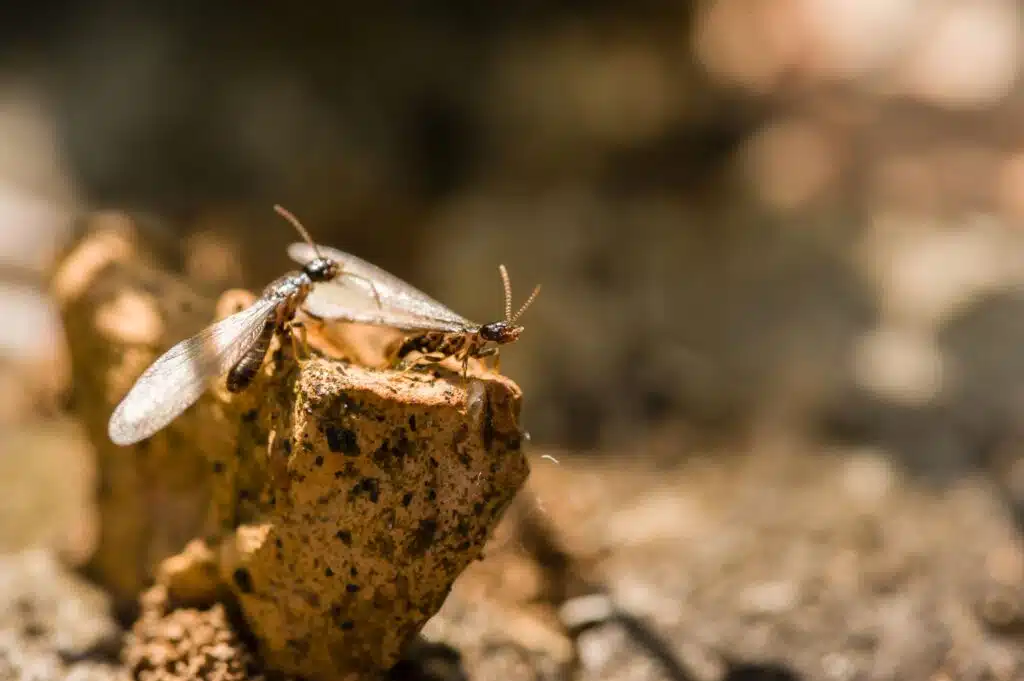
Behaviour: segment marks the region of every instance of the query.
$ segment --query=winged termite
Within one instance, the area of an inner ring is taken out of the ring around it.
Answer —
[[[510,281],[504,265],[500,266],[505,296],[505,319],[479,325],[463,317],[401,279],[353,255],[327,247],[305,243],[296,243],[289,246],[288,253],[297,263],[304,264],[316,259],[318,253],[340,264],[346,273],[359,275],[343,282],[337,280],[313,290],[303,307],[308,313],[323,320],[338,320],[390,327],[410,333],[391,353],[392,362],[397,365],[412,366],[423,362],[434,363],[453,356],[462,361],[463,376],[467,375],[469,358],[497,357],[499,346],[516,341],[524,329],[515,323],[538,295],[539,285],[514,315],[512,311]],[[408,362],[407,357],[414,352],[420,355],[414,362]]]
[[[263,362],[273,336],[277,332],[283,333],[298,325],[294,320],[297,310],[303,305],[314,286],[346,276],[361,279],[361,274],[348,272],[340,262],[322,254],[299,221],[285,209],[275,205],[275,210],[291,223],[308,244],[312,256],[304,261],[302,270],[284,275],[266,287],[258,300],[248,307],[208,327],[196,335],[177,344],[159,358],[144,372],[112,414],[108,427],[109,438],[117,445],[130,445],[149,437],[167,425],[200,398],[211,379],[227,374],[226,383],[229,392],[240,392],[250,384]],[[374,283],[366,282],[373,293]]]

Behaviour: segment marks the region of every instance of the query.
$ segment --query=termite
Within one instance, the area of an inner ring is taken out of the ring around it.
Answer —
[[[306,242],[313,255],[303,263],[302,270],[284,275],[268,285],[252,305],[206,328],[199,333],[175,345],[147,368],[113,412],[108,425],[109,438],[116,444],[126,446],[148,438],[166,426],[200,398],[211,380],[226,374],[226,387],[231,392],[241,392],[249,386],[263,363],[274,333],[289,334],[295,343],[294,329],[302,326],[294,319],[314,287],[346,277],[360,278],[360,274],[347,272],[341,263],[321,253],[302,224],[284,208],[275,205],[275,210],[292,224]]]
[[[484,324],[472,322],[403,280],[353,255],[323,246],[316,247],[311,244],[295,243],[288,248],[289,255],[300,264],[312,262],[319,254],[341,264],[345,272],[360,276],[318,287],[309,296],[304,309],[313,316],[327,321],[338,320],[390,327],[410,334],[390,351],[391,362],[395,367],[410,368],[422,363],[436,363],[452,356],[461,361],[463,376],[467,376],[469,359],[493,356],[498,361],[499,346],[517,341],[524,329],[517,321],[538,295],[541,286],[537,285],[524,304],[513,315],[509,276],[503,264],[499,268],[504,286],[505,302],[505,319]],[[411,363],[408,358],[415,352],[420,355]]]

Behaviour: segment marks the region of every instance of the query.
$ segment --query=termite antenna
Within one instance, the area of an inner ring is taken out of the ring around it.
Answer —
[[[309,233],[296,216],[286,209],[279,205],[274,205],[274,210],[291,224],[299,233],[302,237],[311,247],[318,258],[323,257],[314,241],[312,239]]]
[[[517,312],[513,315],[509,321],[513,323],[518,320],[538,295],[541,289],[541,285],[537,284],[532,293]]]
[[[505,304],[505,318],[506,322],[511,323],[512,321],[511,308],[512,304],[511,299],[511,292],[510,279],[507,270],[502,263],[499,267],[500,274],[502,278],[504,288]]]

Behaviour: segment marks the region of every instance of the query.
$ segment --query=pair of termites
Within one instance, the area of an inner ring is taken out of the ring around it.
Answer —
[[[500,267],[505,293],[505,319],[481,325],[469,321],[401,279],[353,255],[314,243],[299,220],[277,205],[274,209],[291,222],[306,242],[291,244],[287,254],[302,266],[302,271],[286,274],[266,287],[258,301],[172,347],[144,372],[112,414],[108,428],[110,439],[118,445],[129,445],[148,438],[171,422],[202,396],[210,380],[226,374],[227,390],[239,393],[249,385],[262,364],[274,334],[290,332],[299,308],[317,319],[388,326],[411,334],[393,352],[393,362],[408,366],[456,357],[467,372],[469,359],[497,355],[498,346],[517,340],[524,328],[515,323],[539,292],[539,285],[516,314],[512,314],[510,284],[504,265]],[[414,353],[420,354],[413,362],[407,360]]]

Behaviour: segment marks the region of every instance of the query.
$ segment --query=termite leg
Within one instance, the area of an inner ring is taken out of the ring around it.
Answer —
[[[310,355],[306,325],[302,321],[292,320],[288,325],[288,329],[295,356],[300,365],[309,359]]]
[[[438,353],[432,353],[420,355],[411,361],[407,360],[403,360],[398,364],[398,368],[404,373],[419,367],[433,364],[437,364],[445,360],[449,356]]]

